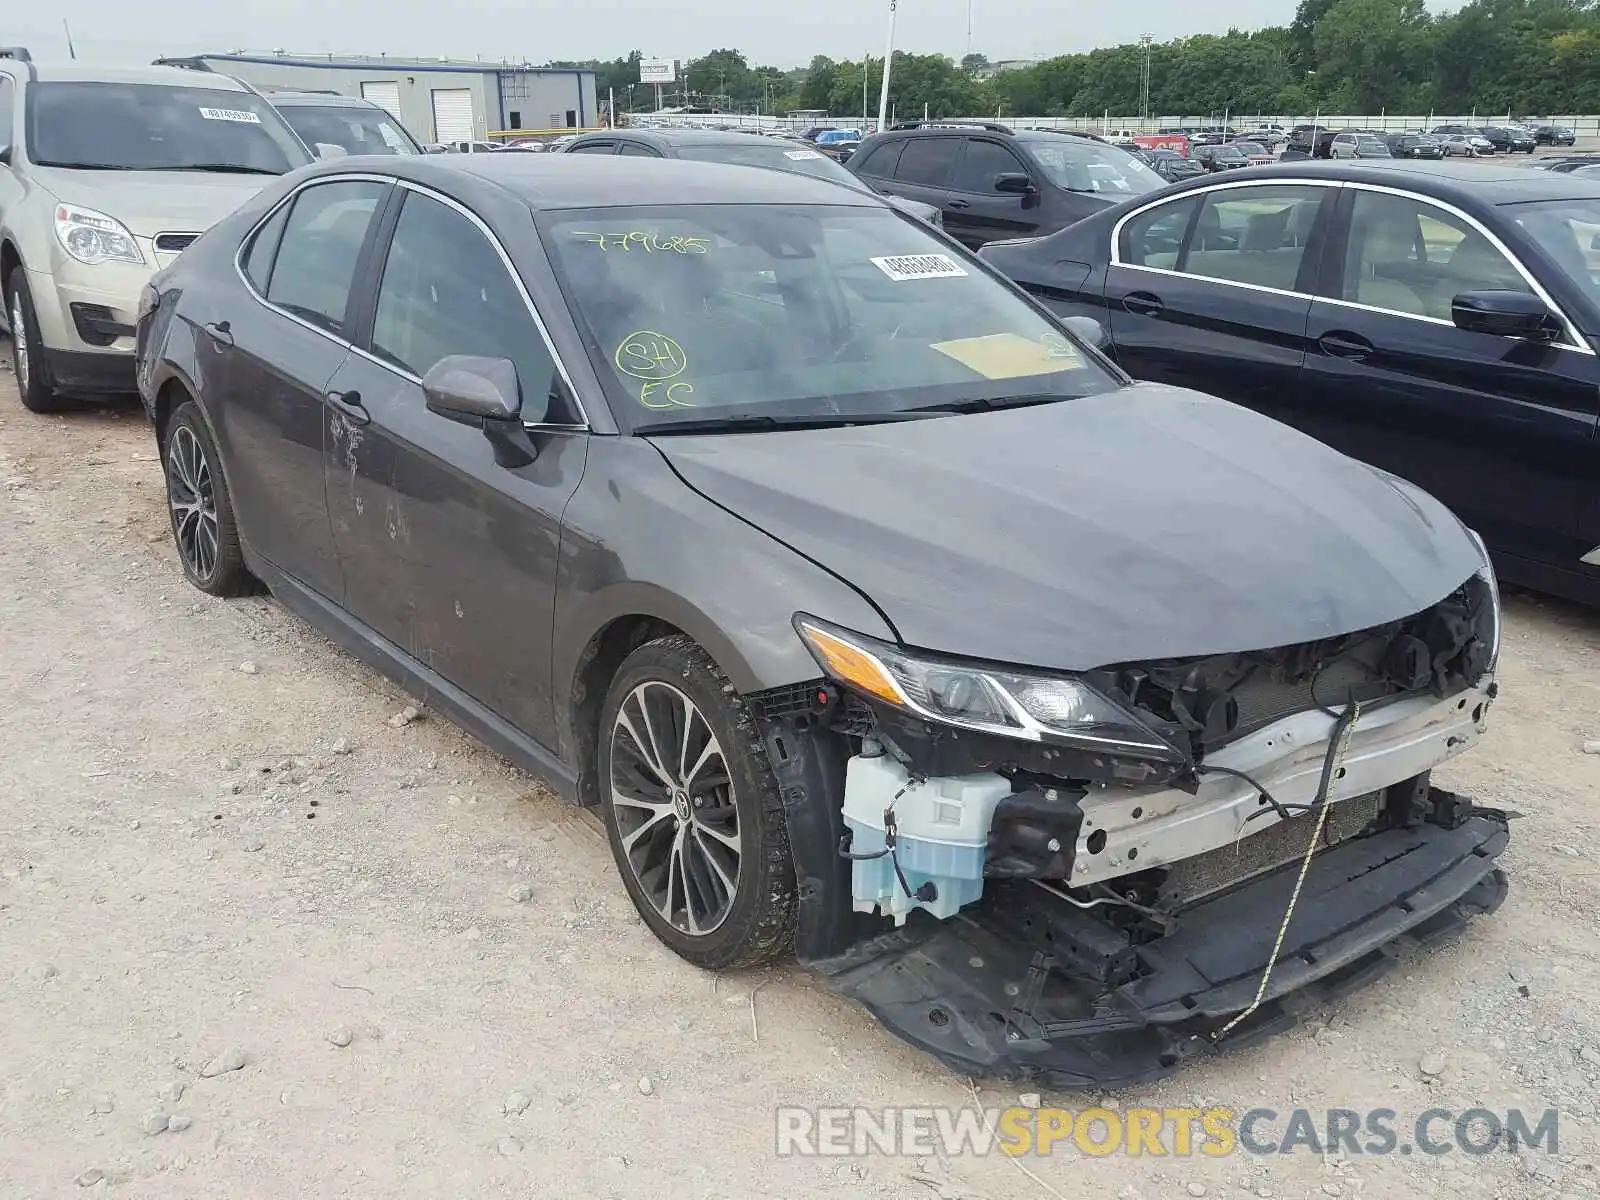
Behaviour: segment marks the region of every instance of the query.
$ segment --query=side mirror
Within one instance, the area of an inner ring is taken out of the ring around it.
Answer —
[[[1095,318],[1079,315],[1060,317],[1063,325],[1082,341],[1101,351],[1107,350],[1112,344],[1106,326]]]
[[[524,427],[524,420],[542,421],[548,406],[548,396],[537,414],[523,411],[515,365],[508,359],[455,355],[443,358],[430,369],[422,381],[426,407],[431,412],[460,423],[479,427],[493,446],[496,462],[503,467],[522,467],[536,460],[537,449]]]
[[[348,152],[343,146],[330,143],[318,142],[313,145],[317,157],[322,160],[340,159],[347,156]]]
[[[1020,172],[1007,172],[996,175],[993,184],[995,192],[1009,194],[1028,195],[1036,190],[1033,181],[1027,174]]]
[[[1532,293],[1506,290],[1483,290],[1458,294],[1452,299],[1451,312],[1454,325],[1464,330],[1506,337],[1550,341],[1559,336],[1559,326],[1544,301]]]

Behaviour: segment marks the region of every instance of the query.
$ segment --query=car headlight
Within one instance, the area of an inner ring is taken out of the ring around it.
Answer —
[[[122,262],[143,265],[145,261],[133,236],[125,226],[111,217],[93,210],[62,204],[55,209],[55,233],[62,246],[71,257],[87,265],[97,265],[109,262]]]
[[[820,667],[832,679],[874,699],[930,721],[1001,736],[1181,763],[1187,760],[1178,749],[1147,727],[1144,722],[1082,681],[1065,675],[1024,672],[996,664],[981,664],[904,651],[896,646],[824,624],[801,614],[794,625]]]
[[[1496,668],[1501,643],[1502,623],[1501,601],[1496,574],[1485,542],[1475,530],[1467,527],[1467,532],[1475,543],[1482,558],[1482,566],[1475,575],[1486,584],[1492,606],[1489,667],[1490,672]]]

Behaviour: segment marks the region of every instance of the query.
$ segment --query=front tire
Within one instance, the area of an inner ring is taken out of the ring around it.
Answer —
[[[187,400],[177,408],[169,420],[162,448],[163,467],[166,476],[170,522],[184,572],[193,585],[210,595],[227,598],[248,594],[256,585],[245,565],[230,496],[220,466],[220,458],[196,403]]]
[[[14,367],[22,403],[30,411],[42,414],[58,413],[74,407],[71,402],[58,395],[54,389],[39,332],[35,309],[28,286],[24,268],[19,264],[13,268],[5,282],[4,292],[13,345]]]
[[[629,896],[653,933],[684,959],[704,969],[721,970],[755,965],[786,954],[792,946],[796,916],[796,888],[780,791],[752,714],[713,660],[690,637],[675,635],[649,642],[629,655],[613,680],[602,713],[599,742],[601,806],[613,855]]]

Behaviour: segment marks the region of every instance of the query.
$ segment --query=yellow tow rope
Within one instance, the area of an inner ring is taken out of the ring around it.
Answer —
[[[1331,803],[1329,795],[1340,771],[1361,711],[1361,704],[1352,698],[1342,723],[1343,727],[1333,751],[1332,767],[1325,767],[1319,805],[1313,832],[1302,859],[1298,875],[1280,928],[1254,998],[1248,1007],[1238,1014],[1213,1036],[1213,1042],[1219,1042],[1230,1032],[1258,1010],[1267,992],[1271,976],[1285,940],[1311,863],[1324,832]]]

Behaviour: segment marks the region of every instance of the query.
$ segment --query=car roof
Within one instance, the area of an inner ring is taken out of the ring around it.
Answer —
[[[1597,184],[1545,171],[1530,171],[1526,167],[1463,162],[1399,159],[1346,161],[1300,160],[1253,168],[1249,173],[1250,180],[1291,177],[1320,177],[1389,186],[1412,185],[1418,190],[1464,206],[1597,196]]]
[[[775,139],[764,139],[757,133],[682,128],[678,129],[652,129],[648,130],[622,129],[583,134],[573,144],[596,140],[628,139],[668,146],[736,145],[767,144]]]
[[[275,90],[263,89],[263,94],[270,104],[280,107],[285,106],[298,107],[329,106],[371,108],[382,107],[367,99],[338,93],[292,90]]]
[[[31,75],[34,82],[89,82],[119,84],[158,84],[244,92],[251,89],[231,76],[170,66],[99,66],[71,60],[43,61],[0,60],[0,66],[13,64],[24,77]]]
[[[730,164],[620,156],[557,154],[553,155],[489,154],[477,155],[355,156],[333,160],[318,175],[362,171],[393,175],[448,192],[455,187],[489,184],[514,194],[536,211],[643,205],[752,204],[785,204],[888,208],[874,193],[843,187],[837,182],[803,174]]]

